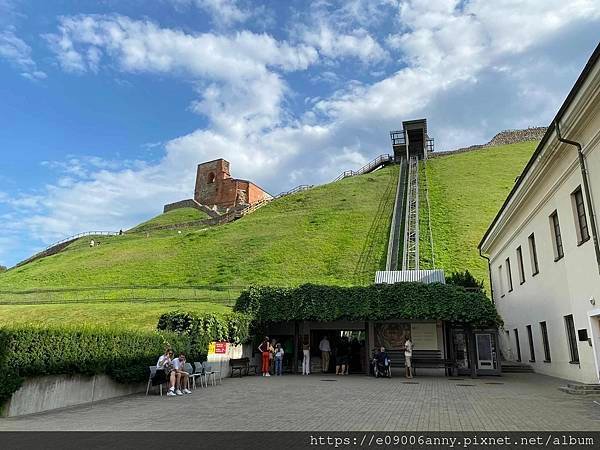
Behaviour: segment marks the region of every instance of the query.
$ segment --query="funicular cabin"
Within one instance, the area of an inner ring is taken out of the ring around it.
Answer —
[[[395,161],[399,163],[402,159],[409,160],[411,156],[415,156],[419,159],[426,159],[430,153],[434,151],[434,140],[427,135],[427,119],[418,119],[401,122],[404,129],[390,132]]]

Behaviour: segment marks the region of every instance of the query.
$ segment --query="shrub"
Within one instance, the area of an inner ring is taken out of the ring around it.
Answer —
[[[471,291],[484,292],[484,281],[478,281],[467,269],[463,272],[454,272],[446,277],[446,283],[457,286],[461,286]]]
[[[313,285],[307,284],[296,288],[252,287],[242,292],[233,310],[250,314],[259,322],[274,322],[296,320],[328,321],[341,320],[350,320],[355,321],[397,319],[436,320],[470,324],[475,327],[497,326],[502,322],[491,301],[481,292],[470,292],[461,287],[436,283],[431,284],[415,283],[396,283],[398,284],[346,287]]]
[[[65,327],[45,328],[37,326],[16,326],[0,328],[0,403],[10,397],[20,386],[24,377],[61,374],[79,374],[90,375],[105,373],[118,382],[127,383],[147,380],[148,372],[147,367],[156,363],[157,358],[164,352],[164,346],[169,345],[178,351],[182,350],[189,354],[190,359],[198,356],[200,349],[193,346],[189,337],[172,333],[142,332],[90,327],[80,328]]]
[[[247,341],[249,337],[249,330],[251,319],[249,315],[241,313],[235,313],[219,316],[212,314],[197,314],[181,311],[173,311],[164,314],[160,317],[157,326],[158,330],[167,331],[189,336],[194,346],[206,349],[209,343],[213,341],[226,341],[237,344]]]

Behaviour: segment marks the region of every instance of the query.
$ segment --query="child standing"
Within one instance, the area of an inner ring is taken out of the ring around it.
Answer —
[[[284,351],[280,343],[277,343],[275,349],[275,374],[280,377],[283,373],[282,366],[283,368],[283,361]]]

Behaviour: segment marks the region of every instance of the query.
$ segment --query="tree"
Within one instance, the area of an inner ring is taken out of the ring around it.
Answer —
[[[7,267],[2,265],[0,265],[0,273],[7,271]]]
[[[469,271],[468,269],[463,272],[455,272],[451,273],[451,275],[446,277],[446,283],[457,286],[461,286],[469,290],[477,292],[484,292],[483,286],[484,286],[483,281],[478,281]]]

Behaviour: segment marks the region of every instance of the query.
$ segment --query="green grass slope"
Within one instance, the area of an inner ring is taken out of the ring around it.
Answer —
[[[172,225],[206,219],[210,217],[205,212],[192,208],[181,208],[161,214],[129,230],[131,232],[139,232],[162,226]]]
[[[375,272],[384,261],[397,167],[389,167],[367,175],[351,178],[278,199],[238,221],[220,226],[181,231],[155,231],[103,238],[100,246],[90,248],[87,239],[78,240],[58,254],[32,262],[0,275],[0,290],[56,287],[217,284],[246,286],[252,284],[295,285],[308,282],[344,285],[372,282]],[[158,217],[152,223],[173,217],[168,213]]]
[[[468,269],[477,279],[484,280],[489,293],[489,282],[487,270],[487,262],[479,256],[477,246],[489,225],[498,211],[535,149],[537,142],[531,141],[516,144],[501,146],[429,159],[426,166],[431,210],[431,219],[436,267],[445,269],[446,273]],[[420,245],[421,253],[428,259],[431,255],[428,235],[424,231],[423,221],[427,220],[426,204],[421,201],[421,224]]]

